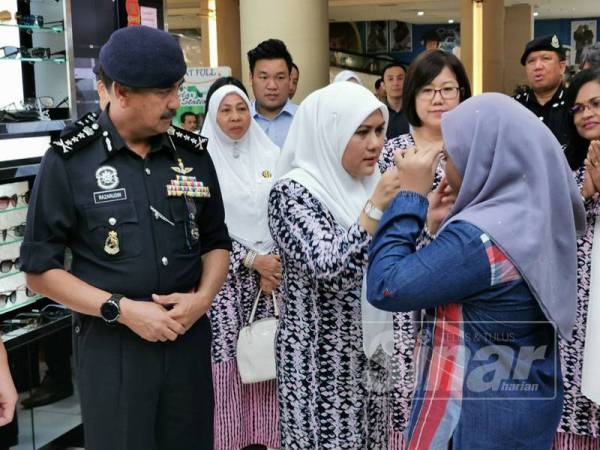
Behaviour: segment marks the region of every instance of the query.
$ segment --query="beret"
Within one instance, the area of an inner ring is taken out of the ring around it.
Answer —
[[[560,60],[564,59],[564,50],[562,45],[556,34],[552,35],[549,35],[536,38],[530,41],[526,46],[523,54],[520,61],[522,65],[525,65],[527,57],[531,52],[540,51],[553,51],[557,53]]]
[[[100,66],[106,75],[112,80],[133,88],[167,88],[183,78],[187,69],[182,50],[176,38],[164,31],[145,26],[134,26],[119,29],[113,32],[108,40],[100,50],[99,61]]]

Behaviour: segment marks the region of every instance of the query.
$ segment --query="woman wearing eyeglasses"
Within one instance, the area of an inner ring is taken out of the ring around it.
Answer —
[[[577,321],[572,333],[572,342],[560,341],[560,349],[564,386],[564,408],[554,446],[556,450],[564,450],[576,448],[587,449],[600,449],[600,378],[587,359],[599,351],[600,335],[595,334],[593,310],[597,321],[600,313],[600,277],[594,276],[594,271],[600,271],[598,259],[592,264],[592,255],[600,250],[600,233],[595,233],[597,217],[600,211],[600,69],[582,71],[575,76],[567,92],[566,101],[572,116],[571,142],[565,153],[573,170],[585,201],[587,224],[585,234],[577,240],[578,269],[577,274],[578,297],[577,302]]]
[[[408,69],[403,89],[403,109],[411,126],[411,132],[387,141],[380,158],[379,165],[382,172],[394,166],[394,157],[396,153],[415,146],[419,148],[442,148],[441,117],[443,113],[452,109],[471,96],[470,84],[462,63],[453,55],[437,49],[424,51],[415,59]],[[394,388],[390,442],[390,449],[402,449],[402,435],[408,422],[414,381],[413,372],[413,353],[415,345],[415,335],[411,313],[396,313],[394,319],[395,351]],[[433,233],[448,212],[454,197],[450,192],[442,170],[438,168],[434,184],[438,187],[429,197],[430,207],[428,214],[428,231]]]

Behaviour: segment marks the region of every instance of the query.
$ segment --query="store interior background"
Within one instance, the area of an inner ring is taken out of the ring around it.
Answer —
[[[55,90],[55,98],[67,97],[57,120],[24,124],[0,124],[0,196],[25,193],[32,185],[40,159],[52,138],[68,123],[60,114],[73,119],[98,108],[93,69],[101,46],[116,28],[127,26],[133,12],[145,7],[155,11],[155,26],[167,29],[179,38],[189,68],[225,68],[245,83],[251,93],[246,52],[266,38],[280,38],[286,43],[300,69],[300,84],[294,102],[298,103],[312,91],[326,85],[341,69],[350,68],[360,74],[366,86],[372,90],[381,68],[394,59],[407,65],[423,50],[422,37],[433,31],[443,38],[441,45],[450,52],[457,46],[477,92],[496,91],[512,94],[525,80],[525,72],[519,61],[525,45],[533,37],[554,34],[575,54],[574,30],[580,23],[592,26],[596,43],[600,29],[600,0],[483,0],[432,0],[428,1],[376,0],[0,0],[0,10],[36,5],[43,7],[64,8],[65,33],[54,36],[48,45],[56,47],[63,38],[66,63],[47,67],[0,59],[2,82],[0,89],[0,106],[25,97],[24,91],[34,82],[38,92]],[[70,317],[59,315],[42,325],[6,332],[7,323],[24,313],[39,310],[52,302],[40,297],[26,297],[20,293],[17,302],[0,306],[1,334],[8,349],[12,369],[23,400],[39,384],[45,369],[44,343],[58,333],[70,329]],[[10,447],[18,450],[82,448],[81,419],[76,393],[72,396],[45,407],[28,409],[18,406],[18,445]],[[0,211],[0,229],[25,221],[26,205],[20,203]],[[19,238],[0,243],[0,260],[18,257]],[[0,47],[7,44],[2,42],[20,31],[0,25]],[[56,71],[55,86],[43,85],[43,70]],[[11,269],[11,273],[0,273],[0,284],[10,277],[17,285],[23,274]],[[0,450],[6,441],[5,430],[0,430]],[[33,45],[46,43],[32,32]],[[578,65],[569,59],[572,68]]]

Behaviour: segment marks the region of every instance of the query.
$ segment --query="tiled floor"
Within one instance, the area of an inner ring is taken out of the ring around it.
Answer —
[[[32,421],[33,420],[35,435],[35,448],[37,449],[45,445],[81,423],[81,418],[79,402],[76,394],[68,398],[44,407],[36,408],[32,411],[23,409],[19,404],[17,407],[17,411],[19,423],[19,445],[10,448],[12,450],[33,450]]]

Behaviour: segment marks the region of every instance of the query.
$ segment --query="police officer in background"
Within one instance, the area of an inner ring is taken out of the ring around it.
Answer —
[[[226,276],[231,245],[224,221],[224,211],[216,174],[202,137],[169,125],[179,105],[178,90],[186,70],[182,52],[176,40],[166,32],[142,26],[116,30],[101,50],[99,72],[108,94],[109,104],[96,121],[87,119],[52,143],[52,147],[44,157],[34,185],[28,214],[26,235],[21,251],[22,268],[27,274],[27,283],[32,289],[74,310],[74,351],[84,425],[85,447],[89,450],[195,450],[212,450],[213,401],[210,353],[210,326],[205,314]],[[73,255],[71,272],[64,271],[64,248],[69,247]]]
[[[524,92],[516,95],[514,98],[539,117],[549,128],[563,147],[567,146],[569,139],[569,120],[572,120],[565,105],[565,88],[563,84],[563,76],[566,66],[564,49],[556,35],[549,35],[533,39],[527,44],[520,63],[525,66],[528,85],[528,89]]]

